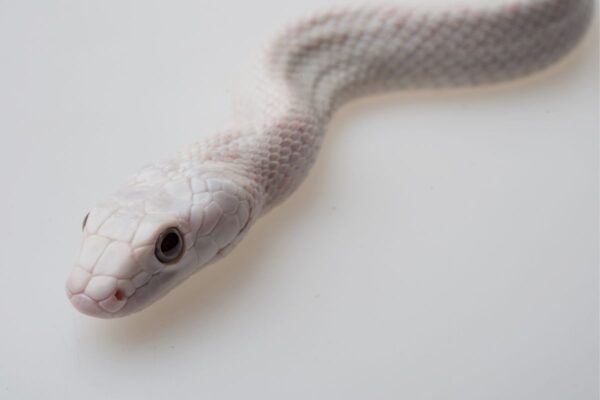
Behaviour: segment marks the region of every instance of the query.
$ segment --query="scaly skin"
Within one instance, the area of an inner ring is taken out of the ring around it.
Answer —
[[[327,123],[336,109],[355,97],[382,91],[412,88],[464,86],[497,82],[526,75],[542,69],[569,51],[582,35],[592,14],[593,0],[528,0],[508,2],[502,6],[459,7],[433,10],[390,6],[375,6],[324,13],[297,23],[275,39],[262,55],[252,87],[241,100],[238,114],[230,129],[186,149],[169,160],[144,168],[113,195],[93,208],[87,218],[81,252],[67,283],[67,294],[76,308],[86,314],[106,318],[124,316],[148,306],[202,267],[222,257],[240,241],[258,217],[279,203],[295,190],[307,174],[317,155]],[[166,229],[176,227],[183,237],[183,253],[174,263],[166,264],[158,260],[154,252],[158,238]]]

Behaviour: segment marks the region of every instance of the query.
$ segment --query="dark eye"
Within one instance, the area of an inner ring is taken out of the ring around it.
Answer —
[[[176,262],[181,256],[184,248],[182,235],[177,228],[172,227],[167,229],[161,233],[157,240],[155,247],[155,255],[161,263],[168,264]]]
[[[82,223],[82,230],[84,230],[87,223],[87,222],[89,215],[89,211],[85,216]]]

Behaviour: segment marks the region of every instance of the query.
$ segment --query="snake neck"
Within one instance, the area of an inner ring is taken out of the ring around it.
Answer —
[[[528,75],[549,65],[571,49],[583,33],[592,14],[593,0],[532,0],[528,1],[508,1],[501,5],[479,5],[475,8],[461,7],[433,9],[374,6],[328,12],[300,21],[282,33],[262,53],[252,84],[246,91],[245,100],[238,101],[238,111],[235,128],[227,135],[227,159],[233,158],[252,179],[259,183],[264,194],[263,209],[267,210],[284,199],[299,186],[316,158],[327,123],[336,109],[356,97],[384,91],[421,88],[468,86],[497,82]]]

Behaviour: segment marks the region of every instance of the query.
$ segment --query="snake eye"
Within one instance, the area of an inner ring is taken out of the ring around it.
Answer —
[[[85,216],[82,223],[82,230],[84,230],[86,226],[89,215],[89,211]]]
[[[155,256],[161,263],[168,264],[176,262],[180,258],[183,253],[184,246],[183,242],[183,238],[180,232],[177,228],[173,227],[167,229],[160,234],[156,242],[155,249]]]

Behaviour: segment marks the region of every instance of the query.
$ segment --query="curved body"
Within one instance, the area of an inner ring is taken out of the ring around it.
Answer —
[[[582,35],[592,14],[593,0],[509,0],[503,5],[439,9],[407,8],[400,6],[373,6],[329,12],[298,22],[275,39],[265,50],[235,119],[228,130],[191,146],[170,159],[144,168],[115,193],[93,207],[84,223],[84,237],[81,252],[67,283],[67,294],[76,308],[86,314],[106,318],[126,315],[146,307],[202,267],[227,254],[242,238],[258,217],[282,201],[300,185],[315,160],[329,119],[337,108],[356,97],[378,92],[411,88],[465,86],[498,82],[527,75],[544,68],[569,51]],[[164,232],[178,232],[176,247],[164,245]],[[161,256],[174,248],[178,250],[172,260]]]

